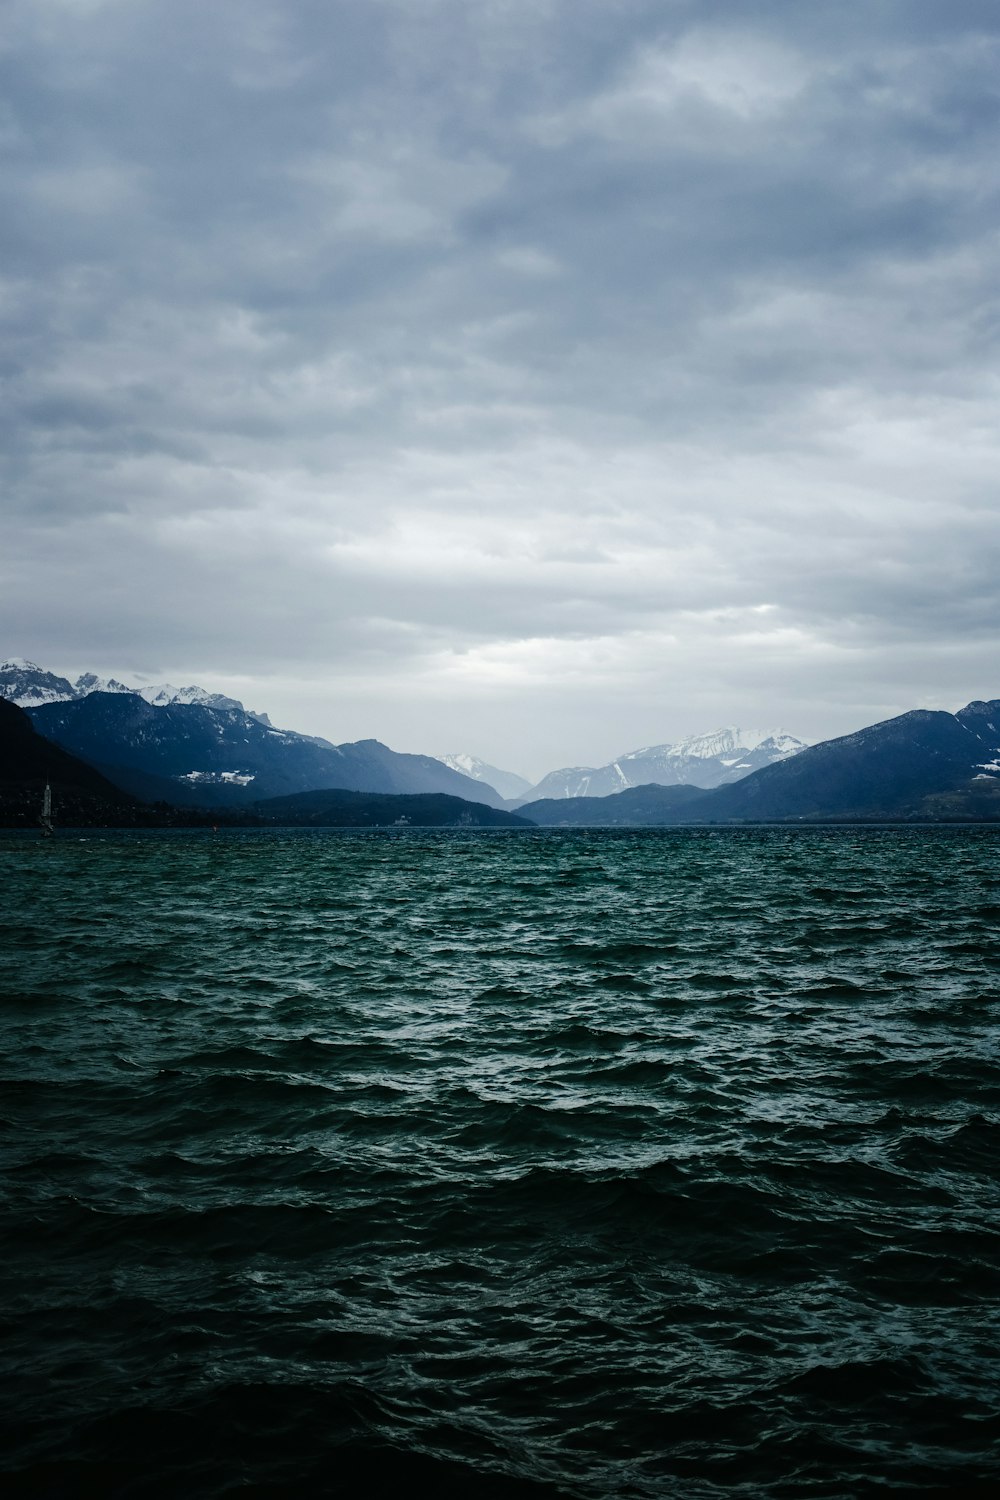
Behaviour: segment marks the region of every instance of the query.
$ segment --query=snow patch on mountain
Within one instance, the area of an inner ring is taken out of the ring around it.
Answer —
[[[179,774],[176,779],[186,781],[198,785],[230,785],[245,786],[254,781],[255,777],[253,773],[235,770],[209,771],[196,771]]]
[[[79,695],[68,679],[56,675],[23,658],[10,658],[0,664],[0,695],[23,708],[38,706],[44,704],[72,700]]]
[[[548,774],[523,800],[607,796],[641,784],[688,785],[709,789],[735,781],[760,768],[788,758],[806,747],[804,742],[781,729],[762,730],[729,726],[671,743],[645,747],[626,753],[604,767],[568,767]]]
[[[516,773],[500,769],[468,753],[454,753],[434,757],[440,762],[451,769],[493,788],[501,797],[510,800],[522,797],[530,790],[530,782]]]
[[[15,657],[0,663],[0,695],[23,707],[32,707],[47,703],[77,700],[96,692],[137,694],[154,707],[191,704],[246,713],[267,727],[271,727],[267,714],[245,709],[241,701],[220,693],[213,693],[195,685],[177,688],[169,684],[131,686],[111,677],[105,679],[91,672],[82,674],[73,682],[50,672],[23,658]]]
[[[196,685],[177,688],[170,684],[149,685],[134,690],[147,702],[156,707],[178,704],[183,705],[197,704],[201,706],[246,712],[244,705],[238,700],[219,693],[212,693]]]
[[[659,756],[675,759],[710,759],[736,755],[734,764],[748,754],[765,746],[779,753],[795,753],[804,747],[804,742],[780,729],[772,730],[746,729],[736,726],[727,726],[704,734],[691,736],[676,743],[642,748],[619,758],[623,760]]]
[[[91,672],[78,677],[74,685],[76,698],[83,697],[95,692],[122,693],[135,692],[135,689],[127,686],[114,678],[101,678]]]

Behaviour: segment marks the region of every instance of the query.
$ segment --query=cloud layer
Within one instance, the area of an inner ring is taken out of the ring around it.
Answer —
[[[405,750],[469,749],[531,774],[736,720],[821,738],[920,703],[947,707],[999,692],[994,649],[998,608],[996,299],[999,24],[993,4],[880,0],[875,6],[687,0],[216,0],[9,0],[0,47],[0,267],[4,538],[1,566],[6,649],[59,668],[191,680],[240,693],[287,723],[342,739],[374,734]]]

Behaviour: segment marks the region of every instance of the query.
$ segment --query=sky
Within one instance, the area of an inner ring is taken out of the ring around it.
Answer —
[[[469,751],[530,777],[733,723],[824,739],[918,706],[949,709],[1000,694],[998,332],[1000,9],[990,0],[239,0],[6,0],[0,14],[0,651],[53,669],[225,690],[285,726],[343,741],[376,736],[400,751]]]

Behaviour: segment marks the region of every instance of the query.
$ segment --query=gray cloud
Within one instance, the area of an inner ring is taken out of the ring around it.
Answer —
[[[340,738],[377,733],[402,749],[468,748],[533,771],[730,721],[777,723],[816,738],[922,702],[947,706],[998,691],[989,654],[997,615],[995,379],[999,24],[988,3],[790,4],[423,0],[229,0],[11,0],[0,55],[0,296],[5,549],[0,559],[7,647],[61,669],[176,676],[238,691],[295,725]]]

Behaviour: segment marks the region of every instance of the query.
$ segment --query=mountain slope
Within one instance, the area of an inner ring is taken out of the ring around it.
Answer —
[[[649,785],[626,789],[605,797],[584,796],[538,800],[520,805],[518,810],[521,815],[542,826],[638,827],[670,825],[698,819],[700,806],[712,796],[710,792],[694,787],[670,787]]]
[[[52,787],[54,815],[58,821],[76,825],[106,820],[119,821],[124,810],[132,805],[132,799],[91,767],[36,732],[27,714],[8,700],[0,699],[0,821],[7,826],[33,826],[37,824],[43,788],[47,781]]]
[[[492,787],[505,799],[513,800],[531,793],[531,784],[527,779],[512,772],[503,770],[468,754],[447,754],[436,758],[454,770],[475,780],[483,782]]]
[[[760,731],[729,727],[674,743],[648,747],[627,753],[604,767],[570,767],[550,773],[521,800],[525,801],[561,797],[601,797],[641,785],[687,785],[710,788],[736,781],[763,767],[789,758],[804,749],[804,742],[781,731]]]
[[[975,777],[993,778],[982,766],[1000,756],[1000,736],[992,726],[992,720],[1000,721],[1000,703],[969,706],[956,715],[940,711],[916,710],[844,737],[813,746],[786,763],[765,768],[743,781],[714,793],[708,814],[713,820],[804,819],[824,817],[921,816],[925,800],[936,795],[969,790]]]
[[[59,703],[70,704],[103,694],[132,695],[155,709],[201,708],[239,716],[217,724],[219,744],[234,751],[227,765],[208,752],[205,725],[171,719],[158,728],[126,712],[98,727],[104,710],[82,719],[54,715],[40,727],[104,769],[106,773],[136,796],[204,806],[245,802],[255,795],[281,794],[323,786],[352,786],[357,789],[390,793],[440,792],[496,806],[528,789],[528,782],[468,756],[440,758],[399,754],[371,739],[338,746],[322,738],[274,729],[267,714],[247,709],[239,700],[192,685],[178,688],[168,684],[134,687],[87,672],[72,682],[19,657],[0,663],[0,695],[28,709]],[[244,719],[253,721],[284,742],[288,754],[281,755],[276,742],[265,755],[259,735],[245,731]],[[184,748],[186,765],[172,764],[168,749],[171,739]],[[330,753],[325,757],[308,756],[305,745]],[[496,779],[506,782],[503,791],[494,786]],[[251,746],[253,766],[247,760],[247,745]],[[170,779],[184,778],[184,784],[170,785]]]
[[[951,818],[1000,819],[1000,700],[972,703],[957,714],[920,709],[868,727],[856,733],[807,748],[787,760],[763,768],[730,785],[702,792],[686,801],[678,800],[675,788],[643,787],[641,799],[631,790],[601,799],[581,799],[579,804],[552,802],[523,804],[519,810],[537,822],[571,821],[600,826],[701,822],[711,823],[916,818]]]
[[[454,771],[430,757],[400,754],[373,740],[335,746],[308,736],[272,728],[241,709],[212,708],[201,703],[152,706],[136,693],[94,693],[72,701],[47,703],[29,710],[38,730],[74,754],[116,776],[139,797],[161,796],[177,804],[239,806],[268,797],[326,788],[340,788],[383,793],[439,792],[494,806],[502,805],[502,798],[488,786]]]

